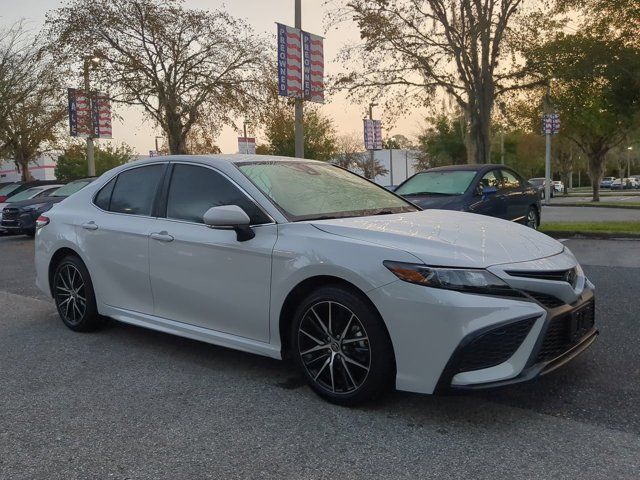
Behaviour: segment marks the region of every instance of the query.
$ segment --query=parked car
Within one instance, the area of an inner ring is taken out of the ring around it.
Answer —
[[[37,197],[27,200],[9,203],[2,211],[2,217],[0,223],[0,231],[6,234],[23,234],[31,236],[35,235],[36,225],[37,219],[41,213],[48,211],[56,204],[85,187],[94,180],[90,178],[86,178],[71,182],[62,187],[56,189],[50,196],[42,197]]]
[[[525,224],[534,229],[539,227],[541,210],[540,197],[538,190],[523,180],[521,176],[511,169],[497,165],[456,165],[434,168],[414,175],[398,186],[394,192],[424,209],[439,209],[463,211],[492,216]]]
[[[4,202],[0,202],[0,222],[2,218],[2,211],[7,204],[18,202],[35,198],[39,198],[50,195],[54,192],[59,188],[63,186],[61,183],[57,185],[44,185],[36,187],[31,188],[23,191],[9,198]]]
[[[0,189],[0,202],[4,202],[10,197],[30,188],[43,185],[48,185],[59,184],[60,182],[53,180],[36,180],[28,182],[17,182],[11,183],[6,185]]]
[[[546,182],[545,178],[532,178],[528,180],[529,184],[530,184],[536,187],[540,192],[540,198],[544,199],[545,197],[545,188]],[[554,196],[554,188],[550,188],[550,197],[553,198]]]
[[[603,178],[600,184],[600,188],[606,189],[609,188],[609,190],[612,186],[613,181],[614,183],[615,177],[603,177]]]
[[[562,181],[552,181],[553,188],[555,192],[559,193],[563,193],[564,191],[564,185]]]
[[[108,316],[127,323],[278,359],[291,358],[313,390],[329,401],[350,406],[365,401],[394,388],[427,394],[437,391],[477,389],[520,382],[554,370],[584,351],[596,338],[593,288],[572,253],[562,243],[524,226],[499,219],[457,211],[423,210],[373,182],[327,163],[257,155],[158,157],[117,167],[39,218],[35,244],[36,285],[54,300],[63,323],[75,332],[97,330]]]
[[[624,183],[622,183],[620,177],[614,180],[611,186],[611,189],[614,190],[633,189],[638,188],[639,184],[635,178],[624,178]]]

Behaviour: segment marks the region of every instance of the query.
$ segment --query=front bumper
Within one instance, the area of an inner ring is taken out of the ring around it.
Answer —
[[[36,218],[34,218],[34,214],[29,212],[25,213],[21,213],[14,217],[0,219],[0,231],[10,234],[20,234],[35,229],[36,223]]]

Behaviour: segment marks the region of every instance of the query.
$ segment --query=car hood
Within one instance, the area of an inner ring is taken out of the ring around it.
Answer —
[[[447,195],[443,196],[435,195],[413,195],[404,197],[409,201],[419,206],[424,209],[436,209],[459,210],[463,207],[463,195],[455,195],[451,196]]]
[[[18,202],[10,202],[5,205],[5,207],[15,207],[20,208],[32,205],[41,204],[49,204],[58,203],[67,197],[40,197],[38,198],[31,199]]]
[[[428,265],[476,268],[484,268],[494,265],[530,261],[562,253],[564,248],[561,243],[541,233],[522,225],[491,217],[461,212],[441,210],[427,210],[411,213],[326,220],[310,222],[317,228],[325,232],[398,249],[409,252]]]

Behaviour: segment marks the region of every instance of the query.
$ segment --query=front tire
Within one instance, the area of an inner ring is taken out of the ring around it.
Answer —
[[[535,230],[537,230],[540,222],[538,213],[536,208],[532,206],[531,208],[530,206],[526,219],[526,226],[527,226]]]
[[[293,356],[311,388],[321,397],[333,403],[348,406],[356,405],[373,399],[389,391],[393,386],[395,378],[395,357],[388,333],[377,311],[361,296],[340,286],[327,286],[320,288],[306,297],[296,310],[291,332]]]
[[[103,326],[105,319],[98,314],[95,295],[89,273],[84,264],[77,256],[66,256],[57,266],[53,278],[53,295],[60,317],[65,325],[72,330],[80,332],[86,332],[93,331]]]

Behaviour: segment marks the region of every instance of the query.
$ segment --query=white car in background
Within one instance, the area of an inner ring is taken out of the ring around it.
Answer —
[[[327,163],[257,155],[165,156],[127,164],[112,170],[39,217],[35,248],[38,287],[53,298],[62,321],[73,331],[90,331],[99,328],[107,317],[140,326],[274,358],[292,358],[313,390],[329,401],[349,406],[366,401],[393,388],[426,394],[453,389],[472,390],[521,382],[551,372],[587,349],[596,340],[594,289],[571,252],[561,243],[524,225],[485,216],[453,211],[421,210],[402,198],[361,177]]]
[[[564,185],[562,181],[552,181],[552,184],[555,192],[562,193],[564,192]]]
[[[63,184],[52,184],[44,185],[33,187],[29,189],[23,191],[9,198],[4,202],[0,203],[0,222],[2,219],[2,212],[5,207],[9,204],[26,200],[30,200],[36,198],[49,196],[59,188],[63,186]]]

